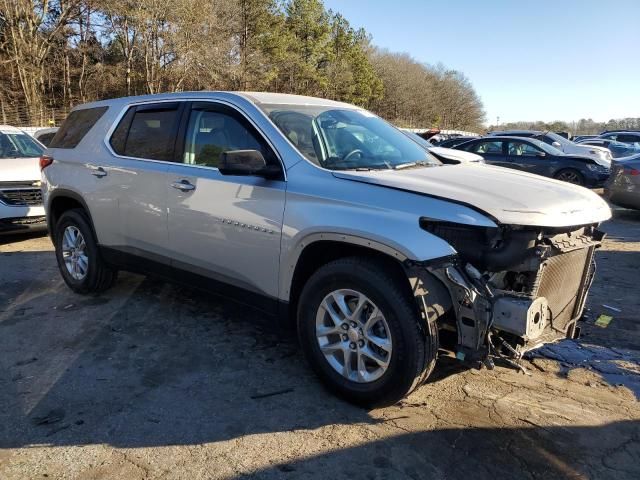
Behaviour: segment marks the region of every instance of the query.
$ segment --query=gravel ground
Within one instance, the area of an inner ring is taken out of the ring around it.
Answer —
[[[499,367],[492,371],[466,370],[452,360],[442,359],[431,381],[397,406],[371,411],[360,410],[326,393],[304,364],[293,339],[275,328],[271,320],[252,310],[176,286],[130,274],[122,274],[118,285],[105,295],[80,297],[67,290],[59,276],[48,237],[3,238],[0,242],[0,479],[74,478],[81,479],[209,478],[302,478],[433,479],[556,478],[640,479],[640,297],[640,212],[617,210],[615,218],[603,227],[610,234],[598,255],[599,269],[589,302],[589,316],[582,339],[547,347],[525,362],[531,376]],[[593,324],[602,312],[615,317],[606,329]]]

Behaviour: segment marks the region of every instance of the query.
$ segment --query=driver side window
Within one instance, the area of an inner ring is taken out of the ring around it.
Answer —
[[[508,155],[513,156],[537,156],[540,152],[540,150],[530,144],[523,142],[515,141],[511,141],[508,145]]]
[[[185,143],[183,158],[183,163],[218,168],[221,153],[238,150],[256,150],[261,152],[268,165],[277,161],[274,154],[264,141],[245,120],[227,112],[215,110],[193,109],[190,114]]]

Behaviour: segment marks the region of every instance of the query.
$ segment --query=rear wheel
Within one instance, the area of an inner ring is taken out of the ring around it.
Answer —
[[[100,256],[96,240],[85,212],[80,209],[72,209],[63,213],[56,225],[53,237],[55,243],[56,257],[61,274],[66,284],[76,293],[87,293],[105,291],[115,282],[117,271],[108,266]]]
[[[555,178],[559,180],[578,185],[584,186],[585,182],[584,177],[578,170],[572,169],[563,169],[556,173]]]
[[[298,310],[298,334],[305,356],[313,369],[328,388],[349,401],[367,407],[376,407],[395,404],[424,381],[435,365],[438,346],[436,325],[428,325],[421,320],[410,290],[399,279],[391,277],[380,264],[365,258],[352,257],[336,260],[322,267],[309,279],[301,294]]]

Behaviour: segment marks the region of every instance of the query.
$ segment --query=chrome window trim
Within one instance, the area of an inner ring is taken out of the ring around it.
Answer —
[[[284,176],[284,181],[287,182],[287,170],[279,152],[273,143],[264,132],[248,114],[238,106],[226,100],[194,97],[196,98],[174,98],[158,100],[149,100],[127,103],[116,116],[104,137],[103,142],[109,153],[116,158],[139,161],[157,163],[168,165],[180,165],[190,167],[219,171],[219,168],[207,166],[187,164],[180,162],[133,157],[118,154],[113,149],[109,141],[115,130],[128,110],[133,107],[141,105],[161,103],[194,102],[203,102],[215,104],[221,104],[231,108],[248,121],[271,148],[281,166]]]

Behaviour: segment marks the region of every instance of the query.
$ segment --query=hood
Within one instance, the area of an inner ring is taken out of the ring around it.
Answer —
[[[453,160],[462,163],[474,162],[475,163],[484,163],[484,159],[479,155],[469,152],[447,148],[441,147],[431,147],[427,149],[436,155],[439,155],[447,159]]]
[[[583,155],[588,157],[592,159],[597,163],[606,167],[609,168],[611,167],[611,158],[612,158],[610,150],[604,147],[598,146],[584,145],[576,144],[570,151],[566,151],[564,152],[570,155],[573,154]]]
[[[39,158],[0,158],[0,182],[5,181],[31,181],[35,182],[41,180],[41,174],[39,164]]]
[[[404,190],[466,204],[484,212],[503,224],[530,226],[561,227],[575,226],[601,222],[611,217],[611,212],[605,201],[588,189],[544,177],[510,169],[485,165],[462,164],[454,167],[430,167],[401,170],[390,170],[361,172],[349,171],[334,172],[335,177]],[[429,211],[425,211],[425,216],[429,215]]]

